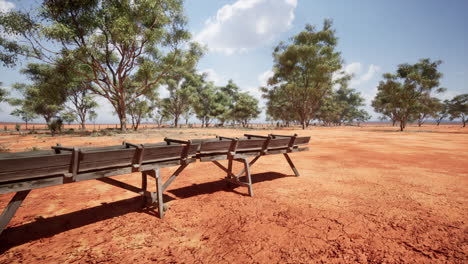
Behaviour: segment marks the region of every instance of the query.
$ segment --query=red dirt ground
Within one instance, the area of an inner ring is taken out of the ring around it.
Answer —
[[[146,263],[150,262],[175,263],[468,263],[468,129],[452,125],[443,127],[427,126],[420,128],[413,127],[402,133],[391,127],[344,127],[275,132],[311,135],[310,151],[291,155],[302,176],[295,177],[283,157],[279,155],[263,157],[252,167],[255,197],[248,197],[246,188],[228,189],[221,179],[225,174],[212,163],[197,163],[190,165],[170,187],[164,196],[169,206],[164,220],[157,219],[153,210],[141,210],[141,198],[135,194],[97,181],[89,181],[40,189],[32,191],[0,238],[0,263]],[[0,136],[0,145],[12,151],[22,151],[33,146],[44,149],[58,142],[64,145],[101,145],[118,144],[123,140],[139,143],[159,141],[165,136],[184,138],[207,137],[217,134],[229,136],[240,136],[247,131],[228,129],[170,129],[107,137],[85,137],[33,135],[22,136],[5,134]],[[139,187],[142,178],[137,173],[114,177]],[[0,195],[0,208],[4,207],[13,194]],[[162,169],[163,176],[173,172],[175,168]],[[269,133],[268,129],[249,133]]]

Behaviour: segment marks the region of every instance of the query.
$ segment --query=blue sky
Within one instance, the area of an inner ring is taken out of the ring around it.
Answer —
[[[443,61],[440,69],[444,76],[441,84],[449,90],[438,96],[443,99],[451,98],[455,95],[468,92],[468,17],[465,12],[468,8],[468,1],[460,0],[437,1],[433,0],[385,1],[361,0],[357,1],[335,0],[297,0],[230,0],[185,0],[185,10],[189,21],[188,28],[192,33],[195,40],[206,44],[209,50],[199,63],[198,68],[200,72],[207,72],[211,80],[221,86],[231,78],[244,90],[259,98],[258,86],[263,85],[271,73],[273,48],[279,41],[287,39],[301,31],[307,23],[320,26],[325,18],[333,19],[339,42],[338,47],[345,62],[345,70],[355,75],[350,86],[361,92],[367,103],[366,109],[372,114],[374,120],[378,118],[369,105],[376,91],[376,87],[384,72],[394,72],[398,64],[415,62],[421,58],[439,59]],[[19,73],[19,67],[14,69],[0,68],[0,79],[6,88],[15,82],[26,80]],[[102,106],[99,112],[98,122],[117,122],[117,118],[112,116],[112,108],[99,99]],[[11,107],[5,104],[0,104],[0,121],[16,121],[15,117],[10,117]],[[37,1],[10,1],[16,9],[31,5],[37,5]],[[0,9],[13,7],[4,0],[0,0]],[[162,96],[168,93],[161,89]]]

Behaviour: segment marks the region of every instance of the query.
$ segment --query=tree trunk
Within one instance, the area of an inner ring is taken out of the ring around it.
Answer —
[[[177,128],[178,126],[178,120],[179,118],[176,114],[174,117],[174,127]]]
[[[81,128],[82,130],[86,130],[86,128],[85,121],[82,121],[81,124]]]
[[[126,123],[126,116],[124,115],[123,117],[119,117],[120,121],[119,119],[120,123],[120,130],[124,132],[126,132],[127,128]]]
[[[400,131],[404,131],[406,123],[405,121],[400,121]]]
[[[305,120],[303,120],[302,123],[302,129],[305,130],[306,124]]]
[[[395,126],[396,122],[396,120],[394,118],[392,121],[392,126]]]

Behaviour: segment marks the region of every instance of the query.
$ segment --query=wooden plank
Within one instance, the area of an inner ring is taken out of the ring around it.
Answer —
[[[263,145],[264,144],[266,140],[264,139],[253,139],[249,140],[247,139],[243,140],[241,139],[238,144],[237,151],[238,152],[250,151],[261,150]]]
[[[297,145],[304,145],[309,143],[311,137],[309,136],[305,136],[307,137],[297,137],[295,141],[295,145],[294,143],[295,147]]]
[[[64,166],[59,167],[55,167],[43,168],[31,170],[23,170],[15,172],[12,172],[0,173],[0,183],[6,182],[10,182],[20,180],[24,180],[44,177],[47,176],[59,175],[62,176],[66,173],[68,173],[69,167],[68,169],[69,164],[65,164]]]
[[[71,157],[71,153],[56,154],[50,151],[46,154],[39,156],[24,157],[26,156],[15,157],[17,155],[13,155],[10,157],[5,156],[0,159],[0,173],[16,172],[33,170],[37,169],[48,168],[55,168],[59,170],[65,167],[68,169],[70,162]],[[35,173],[32,171],[33,175]]]
[[[277,138],[275,139],[271,139],[270,143],[269,144],[268,149],[285,148],[287,148],[290,140],[289,138]]]
[[[47,187],[57,185],[64,184],[64,177],[62,176],[54,176],[50,177],[40,178],[34,179],[30,179],[22,181],[2,183],[0,183],[0,194],[4,194],[13,192],[17,192],[26,190],[30,190]]]
[[[3,211],[0,217],[0,235],[4,229],[8,224],[13,217],[20,206],[28,194],[29,194],[30,190],[24,190],[26,191],[21,191],[16,193]]]
[[[213,142],[205,142],[201,143],[200,149],[200,153],[204,154],[211,153],[227,153],[229,150],[230,145],[231,147],[231,141],[217,141]]]
[[[144,145],[143,163],[150,161],[165,160],[177,158],[180,158],[184,147],[183,145],[153,146],[148,146]]]
[[[124,145],[121,149],[100,151],[99,150],[91,151],[80,151],[80,163],[79,172],[110,167],[127,165],[131,165],[135,154],[136,150],[135,148],[126,148]]]

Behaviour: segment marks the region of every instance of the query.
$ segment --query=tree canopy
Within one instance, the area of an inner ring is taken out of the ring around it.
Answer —
[[[468,113],[468,94],[462,94],[457,96],[456,96],[449,102],[448,111],[451,117],[450,119],[453,120],[459,118],[461,119],[464,128],[466,125]]]
[[[341,54],[336,49],[337,41],[331,20],[325,20],[321,29],[317,30],[313,25],[306,25],[305,30],[290,39],[289,43],[281,42],[273,51],[274,64],[273,68],[274,76],[268,80],[269,87],[263,89],[264,94],[267,99],[284,97],[287,104],[295,106],[289,109],[279,109],[275,110],[271,107],[283,105],[274,103],[268,104],[269,115],[275,116],[275,112],[291,110],[295,115],[295,119],[301,123],[304,129],[310,120],[315,119],[324,97],[331,92],[334,83],[333,74],[340,70],[342,66]]]
[[[11,11],[0,15],[0,25],[6,34],[16,35],[20,40],[11,43],[2,40],[0,53],[2,61],[10,66],[19,55],[34,58],[54,65],[59,61],[65,61],[65,65],[73,65],[73,70],[87,81],[95,84],[89,87],[92,92],[105,98],[112,104],[119,118],[122,130],[126,130],[126,106],[156,88],[164,79],[171,78],[187,70],[193,69],[202,53],[202,49],[194,43],[186,45],[190,38],[189,32],[185,29],[186,19],[183,13],[182,0],[154,1],[150,0],[122,1],[105,1],[99,0],[69,1],[45,0],[37,12]]]
[[[379,83],[378,87],[378,91],[372,103],[376,112],[386,115],[400,122],[400,130],[403,131],[409,121],[418,120],[421,116],[431,112],[430,104],[436,100],[431,97],[431,91],[443,92],[444,88],[439,87],[439,81],[443,74],[438,71],[438,66],[443,62],[439,61],[432,61],[429,59],[422,59],[414,64],[400,64],[395,74],[387,73],[383,74],[384,80]]]

